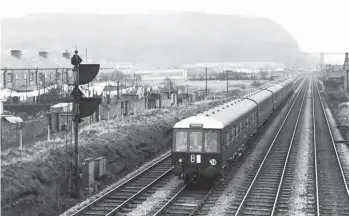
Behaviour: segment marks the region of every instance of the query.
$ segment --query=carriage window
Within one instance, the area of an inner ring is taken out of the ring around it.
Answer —
[[[12,80],[12,73],[8,73],[7,76],[7,82],[11,82]]]
[[[236,135],[235,131],[235,127],[233,127],[231,131],[232,135],[232,138],[233,140]]]
[[[240,131],[244,130],[243,129],[243,124],[241,120],[240,125]]]
[[[187,132],[176,132],[176,138],[175,136],[176,141],[176,145],[175,150],[178,151],[187,151]]]
[[[202,133],[200,132],[190,132],[190,146],[189,151],[192,152],[201,152],[202,150]]]
[[[226,140],[226,145],[229,145],[230,137],[230,135],[229,130],[226,134],[225,138]]]
[[[239,131],[239,125],[236,125],[236,134],[235,132],[236,137],[238,137]]]
[[[205,133],[205,152],[218,152],[218,136],[216,132],[215,132],[210,131]]]

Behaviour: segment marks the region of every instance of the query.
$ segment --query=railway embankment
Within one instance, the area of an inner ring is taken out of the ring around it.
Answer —
[[[69,176],[68,162],[73,156],[73,144],[64,140],[57,140],[48,142],[43,142],[25,150],[11,149],[1,152],[1,193],[2,215],[56,215],[77,203],[89,197],[85,190],[80,200],[74,199],[68,197],[69,185],[67,180]],[[168,109],[152,110],[136,115],[126,117],[122,119],[115,119],[90,125],[80,131],[79,140],[79,151],[81,160],[93,157],[106,156],[107,162],[107,175],[97,183],[100,190],[121,178],[145,162],[159,155],[169,149],[172,139],[171,127],[178,121],[178,117],[186,117],[215,106],[223,101],[217,101],[204,104],[176,107]]]

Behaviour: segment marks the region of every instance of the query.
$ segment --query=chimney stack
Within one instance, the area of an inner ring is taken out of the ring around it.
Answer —
[[[346,52],[345,55],[345,60],[349,59],[348,58],[348,52]]]
[[[13,56],[19,59],[21,59],[22,55],[22,51],[20,50],[11,50],[11,56]]]
[[[41,51],[39,52],[39,56],[40,56],[46,59],[47,58],[48,58],[49,53],[46,51]]]
[[[67,49],[64,53],[63,51],[63,57],[69,60],[70,60],[70,54]]]

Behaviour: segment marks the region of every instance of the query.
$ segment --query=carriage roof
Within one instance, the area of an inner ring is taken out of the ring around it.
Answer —
[[[242,116],[247,113],[251,110],[256,107],[255,103],[249,100],[245,99],[241,99],[237,102],[225,103],[224,106],[220,106],[215,108],[183,120],[175,124],[173,128],[190,128],[190,124],[202,124],[204,128],[217,129],[221,129],[227,126],[238,119]]]
[[[283,88],[282,83],[279,83],[277,84],[267,88],[269,90],[273,92],[273,93],[277,93],[278,92]]]
[[[233,122],[237,120],[242,116],[246,114],[258,106],[254,101],[256,101],[258,104],[264,101],[272,95],[271,91],[264,90],[258,90],[247,95],[243,98],[237,99],[232,100],[216,107],[203,112],[196,115],[182,120],[176,123],[173,127],[178,129],[181,128],[187,129],[191,128],[190,124],[200,124],[205,129],[222,129],[229,125]],[[279,83],[267,88],[273,92],[281,89],[284,85]],[[253,99],[251,100],[245,98],[247,98]]]

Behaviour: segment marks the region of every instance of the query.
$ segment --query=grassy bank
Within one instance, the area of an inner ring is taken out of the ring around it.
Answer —
[[[349,99],[345,94],[339,87],[340,86],[338,83],[328,82],[330,81],[326,82],[323,82],[323,85],[319,85],[319,89],[324,91],[322,93],[332,113],[337,125],[342,126],[337,128],[339,129],[339,130],[344,139],[348,139],[349,137],[349,117],[348,119],[349,113]]]

